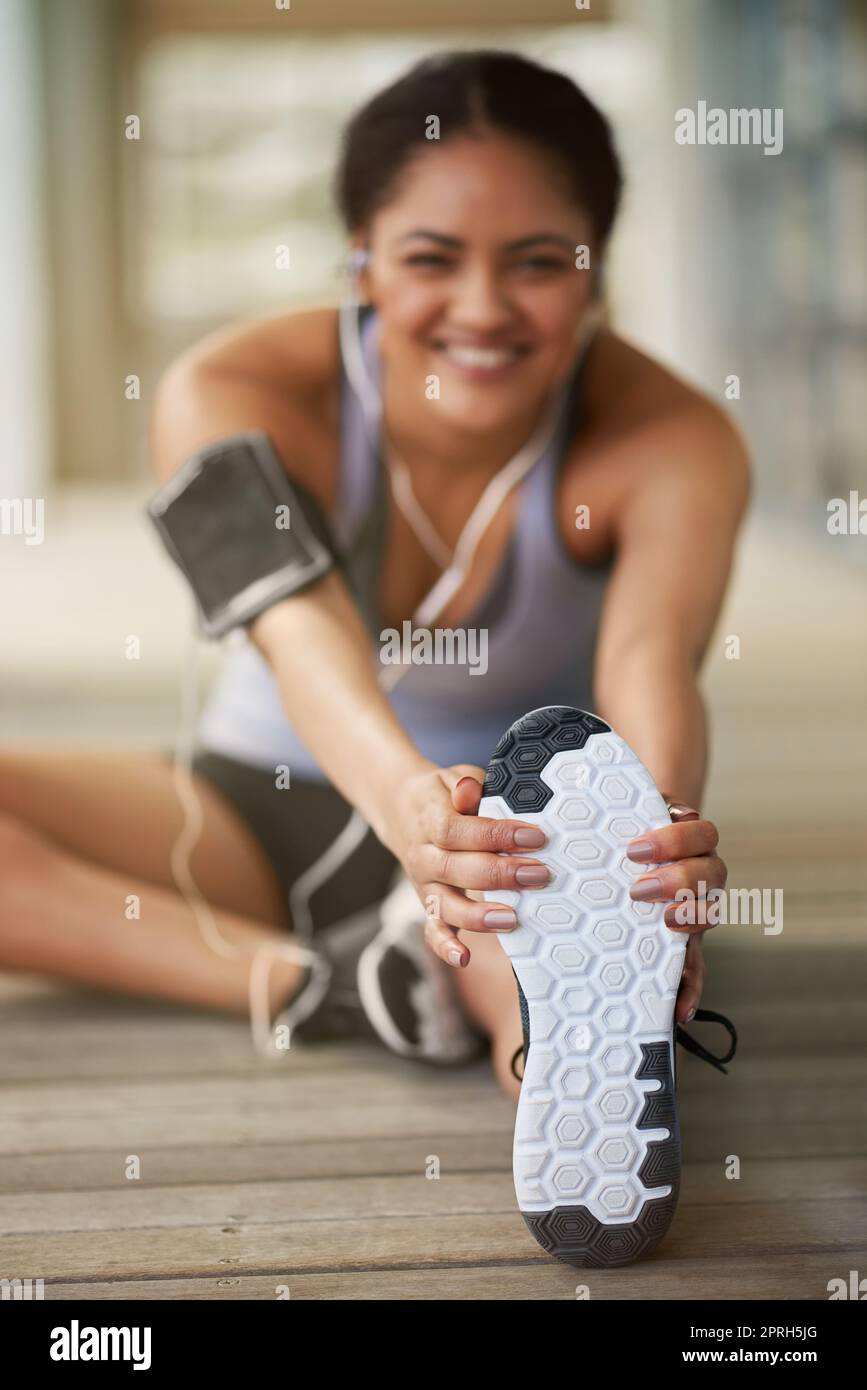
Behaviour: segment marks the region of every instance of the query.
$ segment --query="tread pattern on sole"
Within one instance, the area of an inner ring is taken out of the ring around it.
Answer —
[[[641,832],[671,823],[668,811],[649,773],[628,746],[602,720],[583,711],[558,706],[530,712],[507,731],[491,758],[479,815],[539,822],[549,839],[537,856],[551,869],[552,881],[544,889],[484,895],[516,907],[520,926],[499,939],[515,970],[529,1009],[530,1045],[516,1119],[513,1173],[519,1206],[537,1241],[553,1255],[574,1264],[605,1266],[629,1262],[655,1244],[667,1230],[676,1208],[680,1177],[680,1139],[674,1080],[674,1007],[686,942],[664,926],[662,905],[633,902],[628,893],[631,882],[647,870],[626,858],[625,845]]]

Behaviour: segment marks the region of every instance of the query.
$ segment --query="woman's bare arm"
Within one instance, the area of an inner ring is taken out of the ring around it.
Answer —
[[[707,746],[705,711],[696,680],[724,598],[737,531],[749,495],[749,464],[740,436],[713,407],[699,404],[679,419],[634,446],[641,449],[640,468],[635,470],[631,487],[625,492],[615,520],[617,560],[603,608],[595,671],[596,710],[630,743],[665,792],[695,805],[700,802],[706,774]]]
[[[415,749],[376,682],[376,654],[357,607],[342,577],[333,570],[308,590],[274,605],[251,624],[248,633],[274,670],[288,717],[331,781],[381,834],[385,788],[433,765]],[[251,428],[267,432],[288,473],[306,484],[325,508],[335,484],[326,421],[317,418],[316,381],[308,359],[295,377],[284,324],[272,321],[261,326],[264,342],[258,339],[255,324],[204,344],[173,366],[161,385],[151,423],[153,468],[161,480],[168,479],[187,457],[207,444]],[[273,338],[279,327],[281,358]]]
[[[356,606],[341,577],[332,571],[308,590],[272,606],[251,625],[250,635],[275,672],[287,714],[303,743],[308,746],[333,785],[360,810],[383,843],[390,839],[389,800],[412,776],[434,771],[436,765],[422,756],[394,714],[377,681],[377,664],[371,641]]]
[[[728,580],[736,535],[750,491],[747,453],[737,433],[713,406],[699,402],[635,445],[640,454],[615,518],[618,558],[603,610],[595,674],[596,706],[641,757],[664,792],[694,808],[700,806],[707,766],[707,725],[697,677],[719,613]],[[663,905],[666,926],[689,934],[676,1007],[677,1022],[688,1022],[701,1001],[705,975],[701,934],[713,920],[677,905],[677,895],[687,889],[697,900],[726,884],[727,868],[717,852],[717,827],[700,815],[688,813],[672,825],[641,834],[626,851],[645,870],[630,888],[631,897]]]

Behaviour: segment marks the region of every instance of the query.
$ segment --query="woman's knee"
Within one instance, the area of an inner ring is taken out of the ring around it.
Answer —
[[[40,954],[43,935],[40,927],[51,918],[44,910],[47,893],[50,889],[52,874],[58,863],[57,848],[40,830],[12,813],[0,810],[0,968],[5,972],[43,970]]]

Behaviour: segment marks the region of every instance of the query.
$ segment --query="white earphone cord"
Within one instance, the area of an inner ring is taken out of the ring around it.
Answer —
[[[413,614],[412,622],[424,627],[433,622],[464,582],[481,539],[509,492],[520,482],[548,446],[557,417],[562,394],[556,392],[531,437],[517,454],[491,479],[462,530],[452,557],[417,503],[405,465],[401,464],[396,486],[393,473],[392,484],[396,502],[426,549],[434,540],[438,562],[447,566]],[[174,784],[183,813],[183,824],[171,852],[171,871],[177,887],[190,908],[205,943],[217,954],[234,960],[250,955],[219,932],[212,910],[193,879],[189,860],[204,827],[201,805],[194,786],[192,769],[198,697],[198,635],[194,625],[182,680],[181,716],[174,765]],[[330,970],[318,951],[293,941],[273,942],[258,945],[250,956],[249,1003],[253,1047],[263,1056],[280,1056],[274,1037],[280,1024],[288,1028],[296,1013],[292,1004],[271,1024],[268,992],[270,973],[275,959],[311,967],[315,979]],[[312,894],[344,864],[368,833],[369,824],[355,808],[345,827],[324,853],[295,881],[288,896],[293,933],[304,941],[313,941],[313,925],[309,905]],[[374,445],[378,452],[381,403],[364,365],[358,322],[358,300],[353,294],[339,310],[340,341],[347,375],[362,404],[366,431],[376,430]],[[378,679],[384,692],[390,692],[409,670],[408,666],[380,668]]]
[[[229,959],[247,958],[249,952],[223,936],[218,927],[212,909],[196,883],[189,862],[203,829],[202,807],[194,785],[192,763],[198,700],[198,632],[193,624],[185,655],[181,692],[181,714],[173,770],[174,785],[183,813],[183,823],[172,848],[170,862],[174,882],[193,914],[198,929],[206,945],[216,954]],[[259,944],[250,958],[248,989],[250,1025],[254,1048],[263,1056],[279,1056],[271,1024],[268,991],[271,967],[275,959],[311,968],[315,977],[322,974],[324,964],[319,953],[290,941]]]

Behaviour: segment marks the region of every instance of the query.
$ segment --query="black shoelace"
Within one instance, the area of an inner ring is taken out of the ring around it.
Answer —
[[[687,1032],[682,1024],[675,1025],[675,1039],[689,1052],[699,1057],[727,1075],[729,1070],[724,1064],[732,1060],[736,1053],[738,1037],[736,1029],[728,1018],[713,1010],[697,1008],[691,1022],[715,1022],[721,1024],[728,1031],[731,1041],[728,1051],[720,1057],[713,1054]],[[511,1066],[512,1073],[519,1082],[524,1078],[517,1073],[516,1064],[518,1059],[525,1051],[523,1044],[516,1051],[512,1059]]]
[[[728,1051],[720,1057],[714,1055],[687,1032],[682,1025],[677,1024],[675,1031],[676,1041],[681,1043],[687,1051],[706,1061],[727,1075],[729,1069],[723,1064],[728,1062],[735,1056],[738,1039],[737,1031],[729,1019],[717,1012],[709,1009],[697,1008],[691,1022],[715,1022],[720,1024],[728,1031],[731,1041]]]

